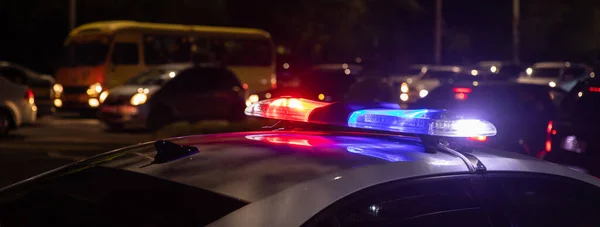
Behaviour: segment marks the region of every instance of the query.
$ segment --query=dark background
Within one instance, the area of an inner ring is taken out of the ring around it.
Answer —
[[[281,59],[292,58],[296,61],[307,63],[333,62],[348,61],[357,57],[379,59],[389,66],[390,70],[396,70],[409,63],[431,63],[433,59],[433,45],[435,0],[214,0],[208,1],[186,0],[77,0],[77,25],[95,21],[110,20],[132,20],[153,22],[250,27],[265,29],[273,35],[275,43],[291,50],[290,55]],[[588,0],[521,0],[521,59],[525,62],[548,60],[579,60],[593,63],[599,43],[600,23],[600,1]],[[445,0],[443,11],[443,64],[467,64],[483,60],[510,60],[512,48],[512,0]],[[55,60],[68,33],[68,0],[2,0],[0,4],[0,17],[1,25],[0,59],[15,62],[45,73],[53,73]]]

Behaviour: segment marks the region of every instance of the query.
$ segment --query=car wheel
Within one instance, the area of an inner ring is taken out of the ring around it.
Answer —
[[[149,114],[148,120],[147,123],[147,127],[152,131],[157,131],[161,129],[165,126],[175,121],[172,112],[168,107],[164,106],[158,106],[153,108],[152,108]]]
[[[7,134],[10,128],[11,124],[11,118],[8,112],[0,110],[0,136],[3,135]]]

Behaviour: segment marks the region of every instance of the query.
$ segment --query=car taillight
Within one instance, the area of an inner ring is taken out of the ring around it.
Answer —
[[[556,130],[553,130],[553,121],[549,121],[549,122],[547,126],[547,132],[545,145],[545,149],[546,153],[550,152],[552,148],[551,137],[552,134],[556,134]]]
[[[468,96],[468,94],[472,92],[472,89],[470,88],[463,88],[457,87],[452,89],[455,94],[455,98],[459,100],[466,100]]]
[[[472,89],[470,88],[462,88],[458,87],[453,89],[454,93],[471,93],[472,91]]]
[[[481,142],[485,142],[489,139],[488,138],[487,136],[477,136],[475,137],[469,137],[468,140],[473,141]]]
[[[600,92],[600,87],[589,87],[588,91],[589,90],[591,92]]]
[[[34,95],[33,91],[29,88],[28,87],[25,93],[24,98],[24,99],[28,101],[30,104],[34,104]]]

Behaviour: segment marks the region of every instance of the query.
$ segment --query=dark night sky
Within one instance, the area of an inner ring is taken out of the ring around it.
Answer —
[[[445,25],[443,45],[444,45],[444,63],[452,63],[471,62],[483,60],[509,60],[511,56],[512,31],[512,0],[444,0],[443,14]],[[57,53],[67,33],[67,0],[61,0],[65,5],[54,5],[54,9],[44,11],[45,13],[40,18],[27,20],[22,18],[19,13],[6,13],[0,8],[0,20],[2,21],[4,30],[3,34],[5,41],[1,46],[0,59],[12,61],[46,72],[51,73],[53,64],[51,60]],[[431,62],[433,58],[433,33],[435,0],[421,0],[423,11],[412,22],[404,26],[408,28],[406,36],[409,43],[406,47],[413,62]],[[460,34],[467,34],[468,49],[460,51],[456,46],[460,47],[464,39],[460,40]],[[232,20],[230,25],[246,24],[250,21],[237,22]],[[87,15],[80,15],[81,23]],[[129,19],[111,17],[106,19]],[[522,5],[526,5],[527,0],[522,0]],[[107,17],[116,13],[106,13]],[[26,1],[38,1],[36,0],[22,0]],[[391,22],[389,26],[395,26]],[[522,7],[522,12],[526,11]],[[257,22],[261,21],[257,18]]]

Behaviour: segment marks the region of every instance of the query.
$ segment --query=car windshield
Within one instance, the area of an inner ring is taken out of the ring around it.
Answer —
[[[532,72],[532,77],[551,78],[556,78],[560,76],[562,69],[563,68],[534,68]]]
[[[95,66],[100,65],[105,63],[107,59],[107,55],[109,48],[108,44],[104,42],[100,41],[91,41],[89,42],[75,42],[71,43],[64,47],[61,59],[60,65],[65,67],[86,66]]]
[[[173,77],[174,77],[176,72],[163,69],[153,69],[146,71],[137,76],[132,78],[128,81],[127,80],[126,84],[131,85],[161,85],[165,83]]]

